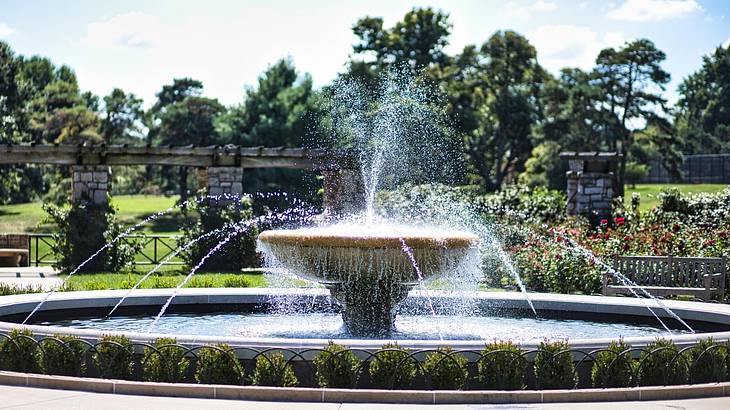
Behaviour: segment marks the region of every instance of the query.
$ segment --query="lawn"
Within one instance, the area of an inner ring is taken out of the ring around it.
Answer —
[[[0,205],[0,232],[8,233],[13,232],[51,232],[51,226],[42,223],[46,215],[42,208],[42,202],[7,205]],[[133,224],[156,212],[163,211],[173,206],[177,200],[177,196],[128,195],[112,196],[112,203],[117,209],[117,214],[122,223]],[[150,233],[163,233],[170,234],[179,233],[180,217],[180,212],[176,211],[171,214],[159,218],[154,222],[144,227],[143,231]]]
[[[654,208],[659,203],[658,196],[662,189],[673,187],[677,187],[681,193],[713,193],[721,191],[729,186],[725,184],[638,184],[633,188],[626,186],[625,204],[630,204],[632,193],[636,192],[641,195],[641,210],[648,210]]]

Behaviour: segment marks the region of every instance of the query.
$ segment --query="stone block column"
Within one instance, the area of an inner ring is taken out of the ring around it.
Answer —
[[[108,202],[108,193],[110,189],[111,179],[111,171],[108,166],[100,165],[81,165],[79,166],[72,166],[72,202],[76,204],[85,204],[106,205]]]
[[[560,153],[561,158],[567,159],[569,163],[569,169],[567,173],[567,194],[568,200],[566,206],[567,213],[571,215],[581,215],[585,216],[594,223],[611,217],[614,194],[615,165],[620,157],[614,153],[591,153]]]
[[[228,195],[240,197],[243,193],[243,169],[240,167],[210,167],[198,171],[198,178],[199,184],[204,183],[208,194],[216,196],[221,195]],[[233,202],[233,200],[222,198],[218,200],[211,200],[210,205],[225,206]]]
[[[351,169],[340,169],[338,170],[325,170],[322,172],[324,177],[324,184],[323,206],[326,214],[332,216],[358,213],[364,210],[365,206],[365,195],[362,177],[359,170]]]

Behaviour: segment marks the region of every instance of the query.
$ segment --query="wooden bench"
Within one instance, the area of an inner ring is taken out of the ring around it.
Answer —
[[[603,283],[603,295],[610,295],[620,294],[633,295],[632,290],[643,296],[639,287],[654,296],[660,297],[672,295],[687,295],[708,301],[714,299],[722,300],[725,292],[726,264],[726,258],[655,256],[616,256],[613,262],[613,269],[621,273],[638,286],[627,286],[608,272],[604,272]]]
[[[15,267],[20,266],[29,266],[29,238],[27,234],[0,234],[0,266],[11,266]]]

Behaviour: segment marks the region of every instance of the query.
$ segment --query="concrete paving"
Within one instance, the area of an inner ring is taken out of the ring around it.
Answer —
[[[50,290],[60,285],[62,281],[58,276],[58,272],[49,266],[42,266],[40,267],[0,267],[0,283],[16,287],[28,287],[41,288],[46,291]]]
[[[730,408],[730,397],[661,401],[633,402],[571,403],[538,404],[480,405],[406,405],[359,403],[315,403],[243,401],[121,395],[22,387],[0,386],[0,409],[47,409],[51,410],[84,409],[124,410],[135,409],[162,409],[173,408],[177,410],[232,409],[258,409],[262,410],[277,409],[287,410],[292,409],[315,410],[378,410],[393,409],[404,410],[447,409],[451,410],[504,409],[583,409],[614,410],[618,407],[629,409],[649,410],[670,409],[707,410],[726,410]]]

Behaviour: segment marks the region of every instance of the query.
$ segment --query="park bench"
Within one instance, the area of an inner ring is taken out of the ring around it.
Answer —
[[[29,259],[28,236],[24,234],[0,234],[0,266],[11,266],[15,267],[20,266],[28,266]]]
[[[632,290],[643,296],[639,287],[656,297],[662,297],[672,295],[685,295],[708,301],[714,299],[722,300],[724,296],[726,268],[726,258],[657,256],[615,256],[613,263],[614,270],[621,273],[638,286],[627,286],[614,277],[611,272],[605,272],[603,279],[603,295],[633,295]]]

